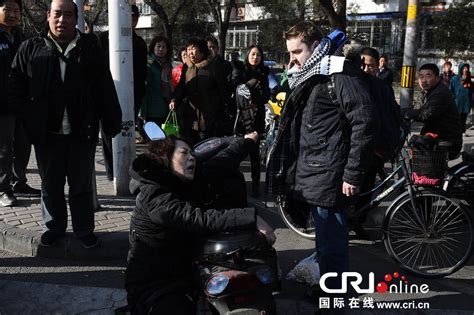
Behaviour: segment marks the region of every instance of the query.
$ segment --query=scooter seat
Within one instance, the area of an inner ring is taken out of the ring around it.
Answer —
[[[234,231],[232,232],[225,232],[212,235],[206,238],[201,241],[201,247],[199,251],[199,255],[205,255],[228,254],[240,249],[248,249],[269,246],[264,237],[259,231]]]

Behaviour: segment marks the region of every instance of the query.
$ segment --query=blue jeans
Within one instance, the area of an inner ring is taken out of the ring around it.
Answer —
[[[339,277],[343,271],[349,270],[348,245],[348,237],[347,217],[348,209],[330,209],[316,206],[312,208],[312,213],[315,225],[316,233],[316,251],[321,275],[328,272],[337,272]],[[327,278],[326,285],[330,288],[340,288],[340,277],[336,278]]]

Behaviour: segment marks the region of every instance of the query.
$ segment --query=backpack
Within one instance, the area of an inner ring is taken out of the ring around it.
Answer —
[[[380,127],[379,131],[376,135],[375,144],[375,153],[380,156],[384,162],[394,159],[400,151],[408,132],[403,123],[399,105],[397,104],[392,92],[379,78],[367,77],[370,88],[370,93],[376,104],[375,118],[379,123]],[[338,106],[338,111],[341,118],[345,117],[341,106],[337,100],[334,76],[331,75],[327,85],[330,98],[333,103]]]

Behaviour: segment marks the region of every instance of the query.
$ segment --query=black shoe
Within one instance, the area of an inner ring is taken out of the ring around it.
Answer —
[[[10,190],[1,194],[0,204],[5,207],[9,206],[11,207],[16,206],[18,202],[16,197],[14,196],[13,191]]]
[[[18,194],[21,194],[33,196],[40,196],[41,194],[41,190],[39,189],[32,188],[32,187],[25,183],[21,184],[19,184],[14,186],[12,191]]]
[[[88,249],[91,248],[98,246],[99,244],[97,237],[92,233],[82,237],[79,237],[79,239],[84,248]]]
[[[63,234],[50,230],[48,230],[43,233],[41,237],[41,244],[42,246],[46,246],[48,247],[54,245],[55,243]]]

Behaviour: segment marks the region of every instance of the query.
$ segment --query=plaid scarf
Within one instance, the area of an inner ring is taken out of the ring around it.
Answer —
[[[311,56],[304,64],[300,70],[290,76],[288,80],[290,88],[293,89],[300,85],[301,83],[306,81],[315,75],[329,75],[342,72],[345,58],[344,57],[332,56],[328,55],[331,47],[331,42],[328,38],[323,38],[320,43],[314,50]]]

